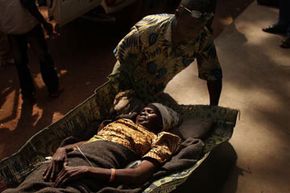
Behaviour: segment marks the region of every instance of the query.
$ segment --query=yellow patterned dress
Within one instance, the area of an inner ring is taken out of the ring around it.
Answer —
[[[120,119],[107,125],[98,132],[98,134],[91,138],[88,142],[92,142],[98,140],[105,140],[113,142],[121,145],[135,152],[139,156],[144,158],[148,157],[153,159],[159,162],[159,163],[163,163],[171,157],[173,153],[175,153],[181,141],[181,140],[177,135],[167,132],[161,132],[158,134],[152,133],[154,132],[149,131],[141,125],[135,123],[129,119]]]

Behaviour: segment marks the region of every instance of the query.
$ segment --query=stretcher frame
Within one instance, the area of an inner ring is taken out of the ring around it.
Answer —
[[[14,187],[21,183],[27,175],[37,167],[40,163],[44,161],[47,156],[52,155],[64,139],[75,134],[81,130],[84,132],[89,128],[90,123],[103,120],[110,116],[110,107],[112,107],[114,98],[117,92],[112,83],[108,81],[96,89],[96,92],[66,114],[63,118],[56,122],[41,130],[30,138],[17,152],[8,157],[1,160],[0,163],[0,191],[1,191],[8,187]],[[184,120],[193,118],[206,119],[210,119],[216,122],[216,128],[211,136],[205,140],[205,154],[198,162],[191,167],[182,171],[180,171],[155,181],[150,185],[144,189],[143,193],[164,193],[171,192],[184,182],[206,159],[213,148],[222,143],[230,139],[235,125],[238,113],[238,110],[223,107],[219,107],[204,105],[179,105],[179,109],[175,109],[180,113]]]

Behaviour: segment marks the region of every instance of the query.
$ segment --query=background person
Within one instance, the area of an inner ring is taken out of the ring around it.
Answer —
[[[25,100],[34,100],[35,94],[35,88],[33,79],[28,66],[28,55],[27,51],[29,43],[34,50],[34,54],[38,56],[40,63],[40,71],[45,84],[51,97],[56,97],[60,94],[59,85],[59,81],[56,70],[55,71],[53,60],[48,50],[42,27],[43,27],[49,36],[53,35],[53,26],[45,20],[39,11],[34,0],[0,0],[0,30],[6,34],[7,34],[12,47],[12,50],[19,78],[22,97]]]
[[[0,67],[4,67],[11,64],[14,64],[14,59],[12,58],[11,51],[11,47],[8,40],[7,35],[3,33],[0,30]]]

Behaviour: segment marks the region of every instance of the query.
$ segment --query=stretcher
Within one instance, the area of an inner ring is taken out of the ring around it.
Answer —
[[[112,83],[108,81],[97,89],[95,93],[88,98],[65,115],[63,118],[43,129],[30,138],[16,153],[0,161],[0,189],[4,190],[7,187],[13,187],[21,183],[26,176],[43,161],[45,161],[46,157],[52,154],[64,139],[77,133],[84,132],[82,133],[89,132],[90,124],[102,121],[110,116],[110,107],[112,107],[114,98],[117,92]],[[195,172],[198,167],[206,160],[212,150],[218,145],[230,139],[235,125],[238,113],[238,110],[222,107],[213,107],[205,105],[179,105],[178,109],[176,109],[181,115],[184,121],[192,119],[211,119],[216,123],[214,129],[208,137],[204,140],[205,144],[205,149],[203,157],[195,164],[188,168],[156,180],[148,186],[144,188],[143,192],[148,193],[167,192],[171,192],[187,180],[190,175]]]

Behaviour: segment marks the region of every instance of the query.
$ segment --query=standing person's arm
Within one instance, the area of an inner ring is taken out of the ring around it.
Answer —
[[[49,37],[53,35],[53,28],[52,24],[48,23],[39,11],[35,3],[35,0],[20,0],[20,1],[24,8],[26,8],[30,13],[33,16],[42,24]]]
[[[222,79],[217,79],[219,80],[211,81],[207,81],[208,93],[209,93],[210,105],[215,106],[217,106],[219,103],[220,96],[222,89]]]
[[[222,71],[217,55],[215,46],[211,35],[207,35],[205,38],[204,42],[201,43],[202,45],[197,56],[197,62],[198,66],[199,78],[200,78],[207,81],[207,85],[209,96],[209,104],[215,106],[219,104],[219,101],[222,89]]]
[[[140,59],[141,53],[141,46],[139,37],[139,33],[136,27],[133,27],[129,33],[119,42],[117,46],[114,50],[114,54],[117,61],[111,73],[108,77],[110,81],[114,83],[117,88],[122,90],[132,88],[132,83],[133,85],[134,81],[132,77],[134,76],[134,70],[138,64]]]

